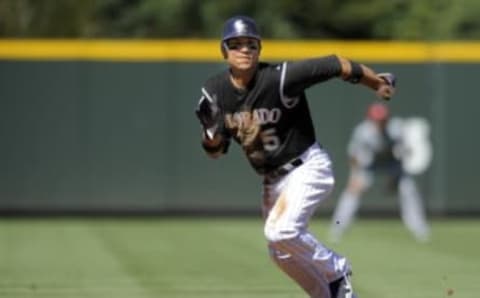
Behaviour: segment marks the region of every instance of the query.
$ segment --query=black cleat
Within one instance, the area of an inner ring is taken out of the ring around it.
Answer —
[[[347,273],[342,277],[334,281],[329,284],[331,295],[332,298],[358,298],[353,292],[352,284],[351,283],[350,279],[351,273]]]

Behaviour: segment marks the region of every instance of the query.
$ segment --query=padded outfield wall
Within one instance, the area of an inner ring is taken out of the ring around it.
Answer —
[[[200,94],[200,87],[206,77],[224,68],[216,41],[38,41],[0,40],[0,166],[0,211],[7,213],[47,211],[100,212],[109,211],[132,212],[205,211],[225,210],[258,212],[261,198],[261,180],[249,167],[237,146],[233,146],[229,154],[214,162],[205,156],[199,145],[199,127],[193,111]],[[368,64],[378,71],[391,71],[398,75],[398,95],[389,104],[393,112],[400,116],[422,116],[431,122],[434,158],[431,168],[418,179],[430,213],[443,214],[459,212],[468,213],[480,211],[480,202],[477,198],[477,171],[479,162],[480,140],[478,134],[480,102],[477,97],[477,79],[480,72],[480,44],[471,44],[301,42],[265,41],[263,58],[270,61],[291,60],[332,53],[337,53]],[[362,118],[365,107],[375,98],[367,88],[350,85],[337,79],[308,89],[309,100],[319,140],[329,151],[335,163],[337,186],[331,199],[320,212],[329,212],[346,180],[347,171],[346,144],[353,125]],[[397,202],[394,197],[386,195],[382,187],[377,187],[368,194],[361,211],[395,211]]]

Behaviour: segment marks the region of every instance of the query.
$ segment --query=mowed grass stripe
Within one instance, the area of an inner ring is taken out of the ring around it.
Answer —
[[[124,258],[125,268],[130,274],[135,275],[141,284],[158,293],[162,297],[247,297],[304,297],[303,293],[276,269],[269,259],[261,233],[262,227],[259,221],[244,220],[236,221],[196,220],[168,220],[164,221],[105,222],[97,232],[117,258]]]
[[[9,297],[65,297],[151,297],[132,277],[125,273],[119,260],[115,259],[83,222],[57,220],[49,221],[26,220],[28,221],[0,221],[0,242],[4,245],[0,245],[0,262],[2,268],[0,272],[0,296]]]
[[[145,297],[186,298],[230,297],[267,298],[303,298],[307,296],[270,262],[263,236],[263,225],[260,219],[147,219],[125,220],[56,220],[50,221],[0,220],[0,264],[8,264],[0,267],[0,297]],[[354,266],[354,284],[361,297],[378,298],[414,297],[430,298],[445,298],[447,288],[453,288],[455,298],[475,298],[480,289],[476,281],[479,273],[480,261],[476,256],[480,239],[479,221],[434,221],[433,226],[433,238],[431,243],[421,244],[415,242],[398,219],[384,221],[376,220],[359,220],[341,244],[327,244],[350,258]],[[326,239],[328,221],[315,219],[310,228],[322,239]]]

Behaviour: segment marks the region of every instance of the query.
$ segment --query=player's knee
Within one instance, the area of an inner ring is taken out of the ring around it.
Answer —
[[[267,241],[274,247],[276,243],[281,242],[287,241],[294,238],[298,236],[300,232],[299,229],[291,225],[277,225],[266,222],[264,229],[264,234]]]
[[[289,253],[284,252],[276,248],[270,243],[269,242],[268,248],[269,254],[271,259],[278,264],[283,263],[291,262],[292,260],[292,255]]]

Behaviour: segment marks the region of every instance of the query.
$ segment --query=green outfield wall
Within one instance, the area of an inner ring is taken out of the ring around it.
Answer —
[[[65,41],[61,44],[47,41],[0,41],[0,212],[69,211],[114,212],[213,211],[217,210],[258,211],[261,199],[261,179],[249,167],[237,146],[232,147],[229,154],[218,160],[207,159],[199,144],[199,127],[193,111],[200,94],[200,87],[206,77],[224,68],[223,62],[211,54],[218,50],[216,43],[199,41],[168,43],[131,43],[120,45],[114,42],[93,43]],[[341,53],[367,63],[378,71],[391,71],[398,75],[398,95],[389,104],[393,112],[400,116],[421,116],[429,120],[432,127],[431,135],[434,146],[434,163],[424,175],[417,177],[429,211],[436,214],[480,212],[476,188],[480,146],[478,113],[480,106],[476,90],[480,67],[480,55],[465,57],[452,45],[362,43],[349,45],[357,51]],[[337,186],[330,200],[320,212],[329,212],[346,180],[347,171],[346,144],[352,128],[362,117],[366,105],[376,99],[367,88],[333,80],[307,90],[319,141],[328,149],[335,163]],[[367,196],[361,211],[396,211],[397,201],[378,184]],[[306,56],[315,46],[321,54],[329,48],[348,49],[349,43],[306,43],[278,44],[272,41],[271,48],[295,47]],[[187,46],[203,48],[205,53],[191,56],[185,51],[176,53]],[[268,42],[263,46],[269,59],[282,60],[277,51],[267,52]],[[367,51],[379,53],[381,46],[396,50],[377,57]],[[284,59],[302,58],[289,53],[285,52]],[[478,48],[477,43],[464,46]],[[124,54],[115,54],[115,49]]]

